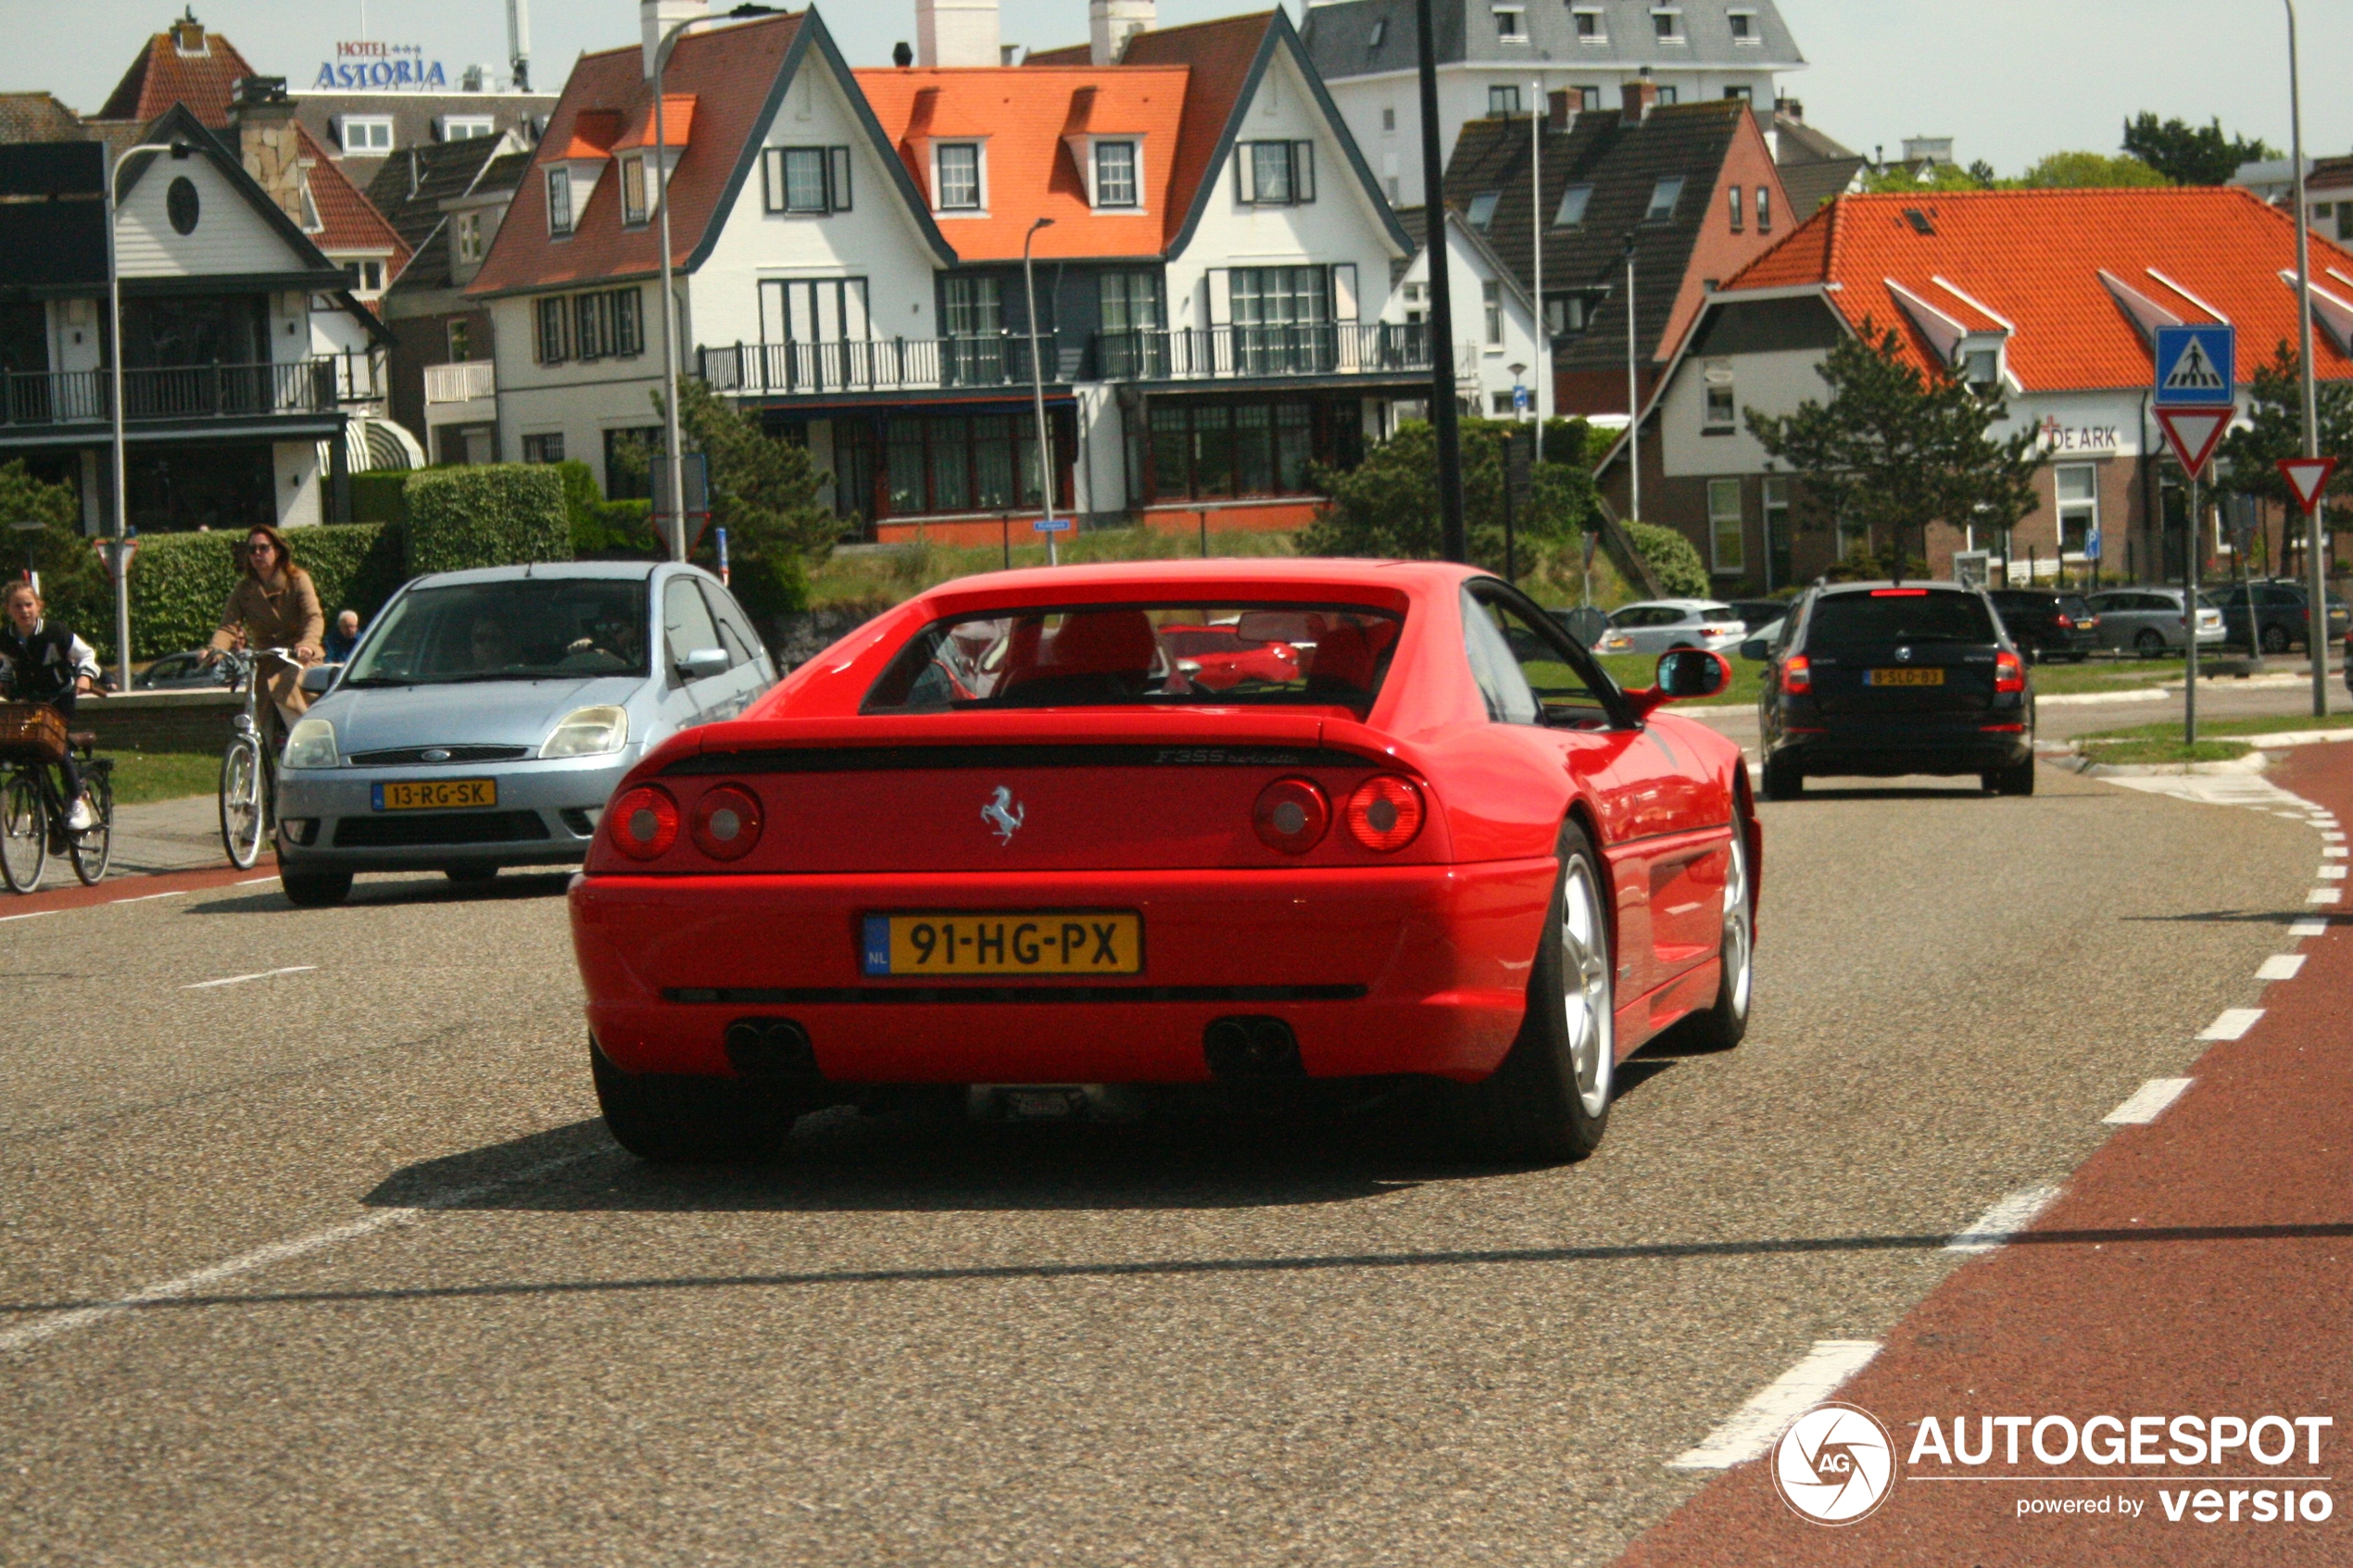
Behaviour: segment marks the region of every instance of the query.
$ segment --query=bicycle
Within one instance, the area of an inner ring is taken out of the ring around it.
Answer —
[[[233,719],[232,737],[224,750],[219,785],[220,822],[224,847],[233,867],[250,870],[273,825],[276,759],[263,743],[260,703],[264,684],[258,673],[261,660],[273,657],[299,666],[291,648],[274,647],[223,653],[221,661],[230,671],[232,690],[242,684],[245,695],[244,709]]]
[[[112,759],[94,758],[94,734],[64,731],[62,717],[44,704],[0,704],[0,878],[12,892],[27,895],[39,889],[52,855],[68,857],[84,885],[96,885],[105,876],[110,860],[113,800],[111,783]],[[65,799],[58,766],[69,749],[81,753],[84,787],[95,819],[93,827],[76,833],[68,826],[70,803]]]

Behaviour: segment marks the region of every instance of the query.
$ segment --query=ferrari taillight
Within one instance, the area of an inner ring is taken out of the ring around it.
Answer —
[[[674,801],[666,791],[656,785],[640,785],[623,794],[606,813],[605,821],[611,825],[610,835],[617,848],[633,859],[648,861],[661,856],[673,846],[680,829],[680,813]]]
[[[1368,779],[1352,793],[1343,814],[1351,835],[1366,849],[1378,853],[1390,853],[1404,848],[1417,834],[1427,815],[1421,793],[1411,781],[1399,776],[1384,774]]]
[[[724,784],[708,791],[697,804],[691,822],[691,834],[698,848],[713,859],[735,860],[749,853],[759,841],[762,823],[760,805],[756,797],[739,785]]]
[[[1801,694],[1810,692],[1811,682],[1810,659],[1806,656],[1800,654],[1792,656],[1783,661],[1780,672],[1780,687],[1785,693]]]
[[[2017,653],[2006,649],[1997,651],[1995,661],[1995,692],[2002,694],[2012,694],[2023,692],[2025,684],[2025,669],[2023,661]]]
[[[1323,790],[1312,781],[1303,778],[1284,778],[1268,784],[1259,795],[1253,811],[1253,824],[1260,839],[1270,847],[1287,854],[1303,854],[1319,843],[1330,824],[1330,806]]]

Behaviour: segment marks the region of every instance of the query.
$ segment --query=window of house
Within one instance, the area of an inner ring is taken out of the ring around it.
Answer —
[[[1248,399],[1211,403],[1155,402],[1149,412],[1149,495],[1155,501],[1223,498],[1239,495],[1312,494],[1310,463],[1352,468],[1362,457],[1362,414],[1355,402],[1338,399]]]
[[[574,227],[571,169],[559,168],[547,170],[546,181],[548,228],[551,235],[569,235]]]
[[[1684,177],[1669,176],[1657,180],[1644,220],[1651,222],[1665,221],[1672,218],[1685,184]]]
[[[1655,103],[1657,107],[1671,107],[1679,102],[1680,89],[1673,85],[1661,85],[1657,87]]]
[[[1759,233],[1769,232],[1772,225],[1771,188],[1760,185],[1756,187],[1755,208],[1756,226]]]
[[[763,151],[763,196],[765,211],[821,216],[837,209],[831,190],[829,149],[818,146],[771,147]]]
[[[495,119],[487,116],[450,116],[442,118],[441,135],[444,142],[458,142],[491,136],[497,132]]]
[[[2059,465],[2054,470],[2062,553],[2079,556],[2085,551],[2090,534],[2097,530],[2099,522],[2098,497],[2098,467],[2091,464]]]
[[[1969,349],[1963,355],[1961,366],[1963,380],[1972,388],[1982,393],[1991,393],[1998,387],[2001,378],[2001,355],[1998,348]]]
[[[1134,207],[1139,205],[1136,143],[1128,141],[1106,141],[1094,144],[1096,206],[1100,207]]]
[[[1736,44],[1757,44],[1762,42],[1756,29],[1755,13],[1747,11],[1734,10],[1729,12],[1727,19],[1732,39]]]
[[[559,433],[526,434],[522,438],[522,460],[526,463],[554,464],[565,461],[564,436]]]
[[[1101,330],[1106,332],[1152,332],[1164,329],[1166,323],[1163,303],[1163,279],[1156,270],[1106,271],[1099,279]]]
[[[1869,526],[1854,522],[1842,516],[1835,521],[1833,531],[1834,543],[1838,558],[1843,560],[1860,551],[1868,553],[1872,546]]]
[[[1552,293],[1545,296],[1544,310],[1547,330],[1551,337],[1557,339],[1582,331],[1588,323],[1589,305],[1584,295],[1569,293]]]
[[[645,159],[641,157],[632,157],[622,160],[622,184],[624,224],[643,223],[648,218],[648,200]]]
[[[1236,164],[1239,200],[1246,205],[1304,205],[1315,201],[1315,165],[1313,142],[1248,142],[1238,145]]]
[[[447,360],[452,363],[465,363],[471,358],[471,323],[466,318],[453,318],[447,325]]]
[[[1500,280],[1485,280],[1481,284],[1484,324],[1484,341],[1487,347],[1501,349],[1504,340],[1504,316]]]
[[[1582,85],[1570,89],[1573,95],[1573,106],[1581,112],[1598,112],[1603,107],[1602,89],[1597,85]]]
[[[1500,200],[1500,192],[1478,193],[1472,199],[1467,209],[1466,218],[1470,226],[1484,232],[1490,229]]]
[[[2335,237],[2339,242],[2353,244],[2353,202],[2338,203],[2335,225]]]
[[[543,297],[535,303],[535,356],[541,364],[557,364],[575,359],[586,361],[609,358],[630,358],[642,354],[644,346],[639,289],[630,288]]]
[[[388,116],[344,116],[340,121],[340,138],[343,150],[347,154],[373,155],[388,153],[394,148],[393,119]]]
[[[1738,101],[1754,107],[1754,86],[1743,84],[1725,87],[1723,95],[1726,99]]]
[[[353,293],[363,295],[380,294],[384,288],[384,262],[375,259],[346,261],[343,270],[349,288]]]
[[[1605,44],[1607,41],[1604,29],[1603,13],[1594,9],[1579,9],[1573,12],[1576,34],[1581,43],[1592,44]]]
[[[1743,194],[1742,186],[1734,185],[1728,188],[1728,212],[1730,230],[1736,232],[1742,232],[1743,228]]]
[[[1655,37],[1661,42],[1680,43],[1683,41],[1680,12],[1669,9],[1655,9],[1652,14]]]
[[[458,215],[456,236],[458,257],[460,263],[476,263],[483,259],[484,253],[482,228],[482,215],[477,212],[468,212]]]
[[[1768,555],[1768,589],[1792,581],[1789,479],[1782,477],[1766,477],[1761,483],[1761,506],[1764,538]]]
[[[1738,576],[1745,573],[1742,482],[1737,479],[1710,480],[1707,493],[1713,573],[1721,576]]]
[[[1043,500],[1035,424],[1029,417],[1001,415],[893,417],[885,440],[886,515],[900,516],[1038,508]],[[1075,444],[1063,416],[1057,413],[1051,423],[1058,505],[1067,499],[1061,475]]]
[[[1730,381],[1718,382],[1711,380],[1705,384],[1703,429],[1709,432],[1730,432],[1736,428],[1737,419],[1735,387]]]
[[[1593,190],[1590,183],[1572,183],[1565,189],[1554,220],[1554,227],[1575,228],[1582,224]]]
[[[994,337],[1003,333],[1000,281],[994,276],[950,275],[943,282],[944,320],[950,337]]]
[[[984,204],[981,181],[981,148],[978,143],[943,143],[936,147],[936,174],[937,207],[941,210],[980,210]]]
[[[1381,129],[1385,132],[1394,132],[1396,128],[1396,112],[1393,106],[1381,110]]]
[[[1488,90],[1488,112],[1491,117],[1504,117],[1518,113],[1521,107],[1520,88],[1516,85],[1491,85]]]
[[[1526,42],[1523,9],[1516,6],[1497,6],[1492,10],[1499,40],[1509,42]]]
[[[1393,205],[1401,201],[1401,184],[1399,176],[1391,175],[1384,178],[1384,187],[1386,198]]]

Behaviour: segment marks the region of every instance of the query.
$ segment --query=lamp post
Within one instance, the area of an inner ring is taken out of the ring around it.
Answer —
[[[657,188],[656,194],[665,382],[663,395],[665,458],[671,500],[671,540],[673,558],[684,561],[687,554],[682,439],[678,407],[680,372],[670,216],[667,198],[669,182],[663,77],[669,56],[678,38],[690,28],[713,19],[697,16],[674,23],[660,39],[654,56],[652,75]],[[778,7],[744,3],[725,14],[731,19],[777,14]]]
[[[2309,250],[2300,107],[2300,74],[2297,62],[2296,18],[2294,0],[2285,0],[2288,26],[2292,134],[2291,164],[2294,184],[2294,224],[2296,250],[2303,457],[2319,457]],[[2312,714],[2323,718],[2328,711],[2326,581],[2321,503],[2318,499],[2307,517],[2308,646],[2310,657]]]
[[[127,552],[129,536],[123,392],[121,360],[121,320],[119,263],[116,231],[119,216],[119,180],[124,162],[133,155],[165,153],[178,162],[190,157],[192,150],[185,143],[139,144],[115,156],[107,170],[106,198],[107,263],[109,302],[108,342],[112,479],[115,507],[114,544],[109,558],[115,595],[118,691],[130,692],[132,648]]]
[[[1430,310],[1429,332],[1432,354],[1432,420],[1436,438],[1442,558],[1451,562],[1468,561],[1463,497],[1450,287],[1451,258],[1446,238],[1446,207],[1443,197],[1431,0],[1416,0],[1418,96],[1419,100]]]
[[[1050,525],[1054,521],[1051,452],[1042,388],[1042,376],[1031,254],[1032,242],[1038,232],[1053,224],[1053,218],[1038,217],[1024,237],[1023,263],[1038,458],[1043,522]],[[1050,526],[1042,530],[1046,534],[1050,565],[1058,565],[1057,532]]]
[[[1636,305],[1636,236],[1629,232],[1626,241],[1623,257],[1626,286],[1628,336],[1627,358],[1627,378],[1629,390],[1629,521],[1641,521],[1640,422]]]

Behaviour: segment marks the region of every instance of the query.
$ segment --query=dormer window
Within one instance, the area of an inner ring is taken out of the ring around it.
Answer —
[[[1500,193],[1491,191],[1478,194],[1472,198],[1467,210],[1466,219],[1472,228],[1484,232],[1490,229],[1500,200]]]
[[[1520,89],[1516,84],[1490,85],[1488,92],[1488,113],[1491,118],[1508,118],[1519,112],[1521,107]]]
[[[2003,354],[1999,344],[1985,345],[1965,344],[1957,359],[1961,378],[1971,390],[1982,395],[1992,395],[1999,391],[2003,379]]]
[[[1734,44],[1760,45],[1762,41],[1755,25],[1755,14],[1750,11],[1734,10],[1728,13],[1728,23]]]
[[[1655,185],[1653,195],[1644,218],[1644,222],[1658,222],[1671,220],[1685,185],[1685,179],[1677,175],[1659,179]]]
[[[1495,6],[1492,10],[1499,40],[1513,43],[1526,43],[1528,39],[1525,25],[1524,8],[1517,6]]]
[[[1686,41],[1682,26],[1681,13],[1678,10],[1662,8],[1652,11],[1655,38],[1662,43],[1682,44]]]
[[[497,132],[495,119],[488,116],[453,116],[443,117],[441,123],[441,137],[446,144],[491,136]]]
[[[978,211],[984,208],[981,146],[977,142],[938,143],[934,147],[935,207],[941,211]]]
[[[646,222],[648,213],[646,160],[641,155],[625,158],[621,162],[623,224],[632,225]]]
[[[1133,208],[1139,205],[1136,143],[1129,141],[1100,141],[1094,144],[1095,207]]]
[[[388,154],[394,147],[393,119],[389,116],[365,116],[346,115],[338,121],[339,141],[346,155],[374,156]]]
[[[1605,45],[1608,41],[1604,23],[1604,14],[1597,8],[1578,8],[1573,13],[1576,35],[1581,44],[1597,46]]]
[[[1576,228],[1582,224],[1593,190],[1590,183],[1572,183],[1565,189],[1554,220],[1554,226],[1559,228]]]
[[[562,236],[572,234],[574,225],[572,172],[569,169],[558,168],[547,170],[546,182],[548,229],[551,235]]]
[[[481,214],[476,211],[459,214],[456,231],[457,257],[461,264],[480,263],[485,252]]]

